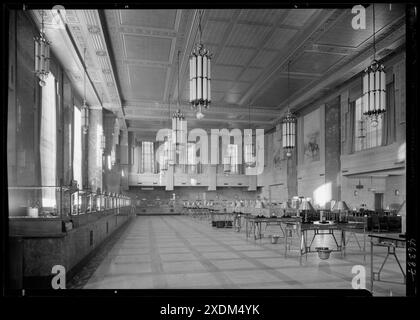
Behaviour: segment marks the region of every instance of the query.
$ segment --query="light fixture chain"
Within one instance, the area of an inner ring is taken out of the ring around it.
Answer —
[[[180,51],[178,51],[177,61],[178,65],[178,73],[177,88],[177,92],[178,108],[180,104],[180,102],[179,104],[180,98],[179,99],[180,91]]]
[[[83,61],[84,77],[84,103],[86,103],[86,64],[85,60],[86,56],[86,46],[84,49]]]
[[[373,2],[373,11],[372,9],[373,13],[373,42],[374,56],[374,60],[376,60],[376,41],[375,36],[376,32],[375,23],[375,5]]]
[[[202,10],[199,10],[199,44],[203,43],[202,42],[202,24],[201,26],[202,18],[202,14],[203,16]]]
[[[288,64],[288,91],[288,100],[287,98],[288,104],[288,112],[290,112],[290,65],[291,61],[289,59]]]
[[[42,10],[41,13],[41,35],[43,35],[44,31],[44,10]]]

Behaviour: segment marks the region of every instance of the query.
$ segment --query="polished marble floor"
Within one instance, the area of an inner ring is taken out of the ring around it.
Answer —
[[[269,234],[279,234],[278,226],[269,226],[264,232],[266,237],[261,240],[246,239],[244,230],[236,232],[232,229],[221,229],[213,228],[208,221],[194,219],[189,216],[138,216],[122,231],[114,235],[114,239],[76,276],[70,287],[92,289],[116,289],[185,288],[195,289],[202,288],[224,288],[241,289],[264,288],[288,289],[319,288],[350,289],[353,276],[352,267],[356,265],[366,266],[366,286],[370,289],[370,246],[366,243],[366,259],[354,238],[349,242],[345,257],[339,252],[332,252],[329,260],[320,260],[316,252],[299,259],[299,240],[295,238],[287,258],[284,255],[284,240],[280,239],[277,244],[271,244]],[[381,274],[382,281],[374,283],[374,295],[405,295],[405,287],[402,276],[393,257],[390,257]],[[374,263],[378,269],[385,256],[385,248],[375,248]],[[315,238],[313,246],[334,246],[329,237],[323,236]],[[405,250],[400,248],[398,255],[404,265],[405,262]],[[358,234],[359,242],[363,245],[363,236]]]

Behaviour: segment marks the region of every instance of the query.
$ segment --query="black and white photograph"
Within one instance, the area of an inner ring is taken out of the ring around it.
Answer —
[[[7,28],[2,50],[6,52],[4,115],[4,177],[6,272],[4,288],[23,295],[42,290],[54,292],[73,291],[81,294],[106,290],[179,290],[218,289],[245,292],[257,289],[290,290],[294,292],[314,289],[361,292],[371,297],[405,297],[417,295],[416,261],[417,215],[413,176],[414,123],[412,110],[418,109],[411,56],[415,43],[411,35],[418,7],[402,3],[304,4],[268,7],[246,7],[178,6],[145,8],[122,4],[79,7],[75,4],[9,5],[4,23]],[[172,314],[171,306],[162,304],[161,314]],[[239,311],[226,305],[226,313]]]

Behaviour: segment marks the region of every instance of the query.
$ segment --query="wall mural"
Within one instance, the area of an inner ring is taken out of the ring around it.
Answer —
[[[304,128],[304,162],[309,163],[320,160],[320,109],[318,109],[304,116],[304,122],[303,120]]]

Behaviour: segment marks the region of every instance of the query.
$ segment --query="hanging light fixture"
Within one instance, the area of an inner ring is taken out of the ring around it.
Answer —
[[[183,139],[182,136],[184,129],[184,123],[185,117],[183,113],[182,113],[179,108],[174,114],[173,112],[172,121],[172,138],[173,136],[172,142],[176,152],[178,153],[180,152],[180,148]]]
[[[46,80],[49,74],[50,70],[50,44],[52,43],[45,38],[44,27],[44,12],[42,9],[41,26],[40,35],[34,38],[35,44],[34,42],[35,54],[35,73],[40,80],[38,84],[43,87],[46,85],[45,79]]]
[[[248,167],[254,167],[256,164],[255,158],[253,157],[255,148],[254,147],[253,140],[253,136],[251,126],[251,106],[249,103],[249,130],[251,130],[247,140],[246,141],[244,145],[244,158],[245,166]]]
[[[172,143],[175,149],[176,153],[180,154],[180,147],[183,142],[183,135],[186,129],[185,126],[185,117],[183,113],[181,112],[180,107],[180,89],[179,85],[180,81],[180,68],[179,70],[180,62],[180,51],[178,51],[178,72],[177,91],[178,89],[177,98],[177,109],[175,113],[173,113],[172,120]]]
[[[204,115],[202,113],[202,108],[207,109],[211,102],[211,74],[210,70],[212,54],[205,48],[202,42],[202,28],[201,30],[202,11],[199,11],[199,41],[196,45],[190,56],[190,102],[193,108],[197,113],[197,119],[201,119]]]
[[[282,121],[282,145],[286,152],[286,157],[290,157],[295,146],[296,132],[296,124],[297,120],[294,114],[290,112],[290,60],[288,63],[288,110],[285,116]]]
[[[84,76],[84,91],[83,104],[81,108],[82,121],[82,125],[83,133],[86,134],[87,134],[89,125],[89,108],[86,101],[86,67],[85,60],[86,52],[86,48],[84,48],[83,62]]]
[[[373,3],[373,20],[373,47],[374,53],[373,60],[370,66],[364,71],[362,84],[363,88],[362,102],[363,104],[363,115],[371,121],[372,126],[376,127],[378,123],[378,119],[386,112],[386,78],[384,68],[385,67],[376,60],[375,17],[375,8]]]

